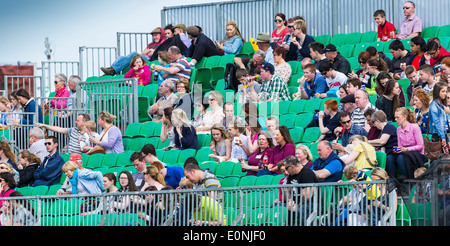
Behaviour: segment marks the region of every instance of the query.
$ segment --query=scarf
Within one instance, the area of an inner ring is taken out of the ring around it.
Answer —
[[[79,171],[78,167],[73,173],[72,178],[69,179],[70,182],[72,186],[72,194],[77,194],[77,187],[78,173],[78,169]]]

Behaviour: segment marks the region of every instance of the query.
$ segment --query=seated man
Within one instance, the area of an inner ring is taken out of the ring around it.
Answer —
[[[332,44],[328,44],[324,49],[325,55],[329,61],[331,61],[333,65],[333,69],[342,73],[346,75],[350,73],[351,73],[351,67],[349,61],[338,52],[336,46]]]
[[[189,26],[186,30],[189,37],[192,41],[192,43],[188,50],[187,49],[186,57],[190,57],[192,58],[191,62],[190,62],[192,66],[195,66],[197,62],[198,62],[204,57],[217,56],[215,55],[221,56],[224,54],[218,50],[212,40],[203,34],[197,26]]]
[[[362,127],[352,123],[352,118],[348,112],[342,112],[340,115],[340,121],[343,127],[336,127],[334,131],[337,137],[341,139],[343,141],[340,143],[333,143],[332,148],[339,151],[344,152],[345,152],[345,147],[349,144],[349,140],[351,136],[356,135],[367,136],[368,135],[366,130]]]
[[[203,170],[196,164],[191,161],[186,161],[185,164],[183,174],[190,182],[194,184],[193,189],[203,189],[207,188],[212,189],[216,189],[221,187],[220,181],[218,179],[209,169]],[[223,200],[223,192],[217,191],[212,191],[204,194],[216,200],[221,204]]]
[[[270,101],[274,102],[282,100],[291,100],[290,92],[289,92],[287,84],[280,76],[274,74],[275,68],[271,63],[265,62],[261,67],[261,77],[263,81],[260,92],[259,98],[259,102],[266,101]]]
[[[324,140],[318,143],[317,149],[319,156],[314,162],[311,168],[315,174],[319,182],[336,182],[342,178],[343,172],[345,166],[344,162],[340,159],[338,155],[333,152],[332,146],[329,141]]]
[[[354,94],[355,99],[355,103],[357,107],[352,113],[353,123],[367,129],[366,126],[366,118],[364,117],[364,113],[367,109],[371,108],[376,110],[376,107],[370,102],[368,93],[366,90],[362,89],[358,89]]]
[[[162,122],[163,110],[168,107],[172,107],[175,102],[178,98],[178,96],[174,94],[174,82],[171,80],[166,80],[162,82],[162,83],[159,87],[159,92],[161,96],[156,103],[150,106],[148,110],[148,114],[153,117],[152,118],[154,122]]]
[[[40,166],[36,170],[34,174],[34,180],[33,187],[43,185],[50,186],[56,184],[60,181],[62,173],[62,167],[65,163],[63,159],[60,155],[58,149],[58,140],[55,136],[51,136],[46,138],[45,144],[46,148],[49,153],[49,155],[45,157]]]
[[[309,64],[304,67],[304,75],[299,81],[299,92],[302,99],[321,98],[320,95],[327,92],[328,88],[325,77],[323,77],[320,73],[316,72],[316,68],[314,64]]]
[[[265,52],[265,61],[273,65],[275,65],[273,54],[273,49],[270,44],[270,37],[268,33],[260,33],[257,35],[257,39],[254,41],[256,42],[259,49]]]
[[[225,71],[225,81],[228,85],[228,89],[232,89],[236,92],[238,92],[241,81],[240,77],[244,75],[253,76],[260,74],[260,67],[265,61],[265,54],[263,50],[258,50],[254,52],[252,59],[248,58],[234,57],[234,63],[227,63]],[[242,71],[238,73],[239,70],[244,70],[247,72],[245,73]]]
[[[325,98],[328,94],[329,95],[333,97],[337,97],[338,89],[339,91],[340,86],[346,83],[348,78],[347,75],[346,75],[341,72],[334,70],[333,66],[331,61],[327,60],[322,62],[321,62],[318,68],[319,72],[326,78],[327,86],[329,89],[329,91],[320,95],[321,98]]]
[[[414,54],[409,51],[410,50],[405,49],[403,43],[399,40],[395,40],[390,43],[389,48],[390,51],[393,57],[392,62],[388,70],[391,75],[391,77],[397,80],[401,78],[400,76],[405,68],[406,68],[406,65],[413,56]]]
[[[191,67],[187,58],[183,56],[179,48],[175,46],[171,46],[168,50],[168,55],[172,62],[169,67],[164,67],[160,65],[156,65],[152,66],[152,71],[158,72],[163,71],[163,78],[166,80],[170,80],[177,81],[182,78],[190,80],[191,72]]]
[[[401,23],[397,37],[398,40],[406,39],[410,39],[416,36],[420,35],[423,29],[423,22],[420,18],[415,15],[415,4],[411,1],[406,1],[403,6],[403,10],[405,18]]]

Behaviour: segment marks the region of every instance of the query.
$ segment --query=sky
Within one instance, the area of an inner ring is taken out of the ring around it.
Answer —
[[[214,2],[222,2],[226,0],[127,0],[4,0],[0,0],[0,65],[24,63],[29,62],[38,64],[46,60],[44,40],[48,37],[52,51],[52,61],[78,61],[79,46],[93,47],[117,47],[116,32],[150,32],[156,27],[161,26],[161,10],[165,7]]]

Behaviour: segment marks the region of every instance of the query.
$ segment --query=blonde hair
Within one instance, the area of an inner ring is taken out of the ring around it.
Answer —
[[[62,172],[64,172],[64,173],[68,171],[75,171],[78,167],[78,166],[75,162],[69,161],[65,163],[62,167]]]
[[[386,171],[383,169],[379,167],[375,167],[371,172],[371,175],[372,177],[375,176],[379,177],[381,180],[386,180],[388,179],[388,175]]]
[[[4,150],[3,151],[5,155],[13,164],[17,166],[16,157],[13,151],[12,151],[10,146],[6,141],[0,140],[0,150]]]
[[[85,124],[85,126],[91,130],[91,131],[95,131],[96,129],[96,123],[93,121],[87,121]]]
[[[222,137],[231,141],[231,139],[226,130],[224,126],[220,124],[216,124],[218,123],[214,124],[213,123],[213,127],[212,125],[210,132],[211,132],[211,142],[215,144],[217,144],[212,135],[212,131],[215,130],[219,130],[221,133]]]
[[[208,94],[217,101],[218,105],[222,106],[221,105],[223,104],[223,100],[224,100],[223,96],[220,92],[216,91],[212,91]]]
[[[186,177],[184,177],[180,180],[179,185],[180,188],[185,187],[188,189],[192,189],[194,185],[193,183],[189,181]]]
[[[180,109],[177,108],[172,111],[172,117],[171,121],[173,125],[174,120],[173,122],[174,117],[177,120],[174,122],[178,121],[182,123],[182,126],[191,126],[191,122],[190,121],[187,117],[186,112],[184,110]]]
[[[301,19],[297,20],[294,23],[295,28],[297,29],[301,29],[301,30],[303,34],[307,34],[307,26],[305,21]]]
[[[235,33],[235,35],[239,36],[241,38],[243,43],[245,43],[245,41],[241,34],[236,22],[234,21],[228,21],[225,26],[226,27],[230,25],[233,26]],[[229,38],[225,35],[226,38],[222,41],[224,41]]]
[[[158,57],[164,62],[168,64],[171,63],[171,59],[169,57],[168,51],[159,51],[158,53]]]
[[[31,163],[38,163],[36,164],[40,165],[41,161],[40,157],[26,149],[24,149],[17,155],[20,157],[27,160]]]
[[[158,168],[156,166],[152,165],[146,167],[147,171],[147,174],[154,180],[158,182],[164,186],[166,186],[166,184],[164,178],[159,172]]]
[[[189,80],[186,79],[186,78],[182,78],[180,79],[176,82],[176,86],[178,86],[178,84],[182,84],[185,88],[187,93],[189,93],[190,88],[190,84]]]
[[[10,109],[10,105],[9,107],[10,102],[8,98],[3,96],[0,96],[0,103],[4,104],[8,109],[9,112]]]
[[[401,113],[404,116],[406,116],[406,120],[410,123],[416,123],[416,119],[414,111],[409,108],[397,108],[396,111],[397,112]]]
[[[313,160],[313,158],[312,154],[310,150],[306,145],[300,144],[298,145],[297,145],[295,149],[297,150],[301,150],[306,155],[308,160],[311,161]]]
[[[356,177],[358,173],[358,169],[357,167],[353,165],[354,166],[350,166],[344,170],[344,175],[346,179],[350,180],[355,177]]]
[[[160,170],[164,169],[164,167],[162,163],[158,161],[155,161],[151,163],[151,165],[157,167],[158,171],[162,171]]]
[[[107,122],[107,123],[111,123],[117,118],[116,116],[109,113],[110,112],[102,111],[104,112],[100,112],[98,116],[101,119]]]
[[[14,173],[15,170],[14,169],[10,163],[2,162],[0,162],[0,165],[4,165],[2,164],[6,165],[6,170],[10,173]]]

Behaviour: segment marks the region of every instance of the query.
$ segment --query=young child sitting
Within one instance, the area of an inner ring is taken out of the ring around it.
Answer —
[[[89,139],[91,136],[99,140],[100,139],[100,135],[96,132],[96,123],[93,121],[87,121],[85,124],[85,128],[83,131],[83,133],[79,140],[80,142],[80,148],[83,153],[87,153],[88,152],[95,147],[95,144],[91,142],[90,141]]]
[[[256,80],[258,80],[259,76],[260,75],[256,75],[253,77],[249,77],[249,75],[246,69],[242,68],[241,68],[236,71],[236,77],[241,84],[238,87],[239,103],[253,102],[257,101],[261,86],[260,85]]]

